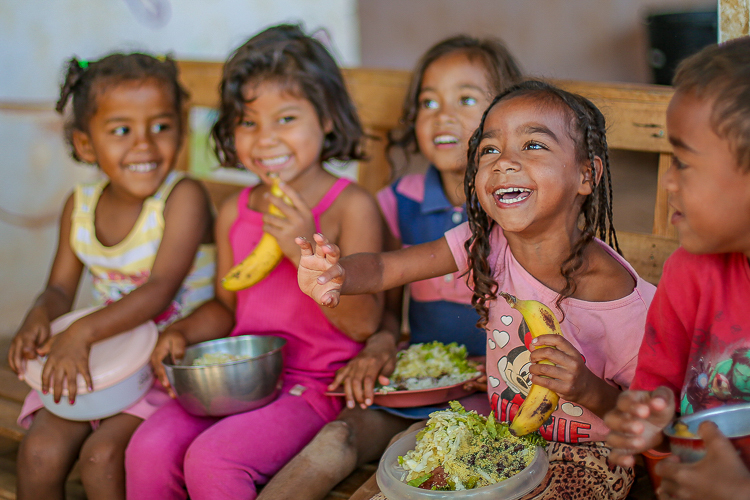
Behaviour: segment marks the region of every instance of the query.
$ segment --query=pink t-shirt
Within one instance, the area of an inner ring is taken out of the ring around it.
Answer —
[[[637,283],[632,293],[621,299],[605,302],[590,302],[569,298],[564,300],[565,319],[560,323],[564,336],[583,356],[590,371],[611,385],[623,389],[628,388],[633,378],[639,349],[643,335],[647,311],[655,292],[655,287],[641,278],[625,260],[600,240],[595,240],[629,271]],[[491,407],[502,421],[511,421],[528,393],[530,385],[528,377],[530,367],[528,344],[531,338],[519,312],[513,309],[503,300],[495,300],[489,306],[489,322],[487,326],[487,360],[488,392]],[[494,226],[490,236],[491,253],[489,259],[494,265],[494,277],[501,290],[523,299],[534,299],[548,305],[560,319],[563,315],[554,307],[558,294],[541,283],[524,269],[515,259],[499,226]],[[561,398],[557,408],[539,432],[549,441],[574,443],[604,440],[608,431],[602,420],[587,409],[575,403]],[[445,235],[460,271],[468,270],[467,258],[464,243],[470,236],[469,224],[462,224]]]
[[[297,281],[297,267],[284,257],[270,274],[257,284],[237,293],[236,324],[231,335],[258,334],[269,334],[279,336],[287,340],[284,353],[284,375],[287,381],[292,380],[298,382],[297,392],[309,401],[324,418],[334,418],[340,410],[340,398],[325,397],[326,386],[332,381],[336,370],[342,367],[361,350],[363,344],[356,342],[339,330],[330,322],[317,304],[300,290]],[[240,263],[255,247],[263,234],[262,213],[251,210],[246,206],[251,187],[241,191],[238,202],[238,216],[228,233],[234,256],[234,264]],[[320,216],[351,181],[340,178],[312,210],[317,231],[320,231]]]

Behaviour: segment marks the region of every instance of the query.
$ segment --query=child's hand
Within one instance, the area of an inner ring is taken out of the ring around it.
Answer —
[[[481,363],[477,365],[477,370],[483,374],[475,380],[467,381],[463,386],[464,390],[468,391],[475,390],[481,392],[487,392],[488,388],[488,380],[486,374],[486,367],[485,363],[486,359],[483,357],[481,357]],[[480,360],[475,358],[475,362]]]
[[[677,457],[671,456],[657,463],[655,471],[661,478],[661,484],[658,490],[659,498],[663,500],[672,498],[689,499],[724,499],[729,500],[750,499],[750,472],[741,460],[732,444],[718,429],[713,422],[703,422],[699,428],[698,433],[706,445],[706,456],[698,462],[687,464],[680,463]]]
[[[592,390],[596,390],[602,381],[588,369],[582,356],[576,348],[561,335],[548,334],[540,336],[531,341],[532,349],[530,359],[533,363],[529,370],[532,377],[532,383],[551,389],[564,399],[582,404],[590,394]],[[543,358],[555,364],[555,366],[539,363]]]
[[[93,384],[89,368],[89,356],[91,344],[86,340],[87,336],[76,327],[77,321],[66,330],[49,338],[36,352],[41,356],[47,356],[42,372],[42,392],[47,395],[52,382],[54,402],[59,403],[62,396],[63,384],[67,385],[69,403],[74,405],[78,390],[77,379],[78,373],[82,375],[89,391],[93,391]]]
[[[150,360],[154,374],[171,398],[176,398],[176,394],[171,386],[162,362],[169,354],[173,363],[176,363],[184,357],[185,349],[187,345],[187,340],[182,332],[173,328],[168,328],[160,334],[158,341],[152,352]]]
[[[617,465],[629,468],[635,464],[635,455],[656,447],[663,442],[662,429],[674,418],[675,408],[675,396],[671,389],[664,387],[660,387],[651,392],[643,391],[627,391],[619,395],[616,407],[605,416],[604,421],[610,430],[607,439],[607,445],[613,450],[608,460]]]
[[[285,256],[295,263],[299,257],[299,250],[294,238],[301,236],[307,238],[312,238],[315,231],[315,222],[311,210],[297,193],[288,184],[280,183],[279,188],[292,200],[293,206],[287,205],[281,198],[273,196],[269,193],[266,195],[271,203],[283,213],[284,217],[268,214],[263,215],[264,231],[272,235],[277,241]]]
[[[314,235],[316,246],[314,251],[310,242],[305,238],[299,237],[295,239],[301,250],[301,256],[298,271],[298,283],[302,291],[315,300],[318,304],[330,307],[336,307],[339,302],[341,286],[344,280],[344,269],[339,265],[340,249],[336,245],[329,242],[323,235],[318,233]]]
[[[389,381],[388,377],[395,368],[397,349],[393,334],[386,331],[380,331],[372,335],[368,340],[364,348],[345,366],[337,371],[334,380],[328,387],[329,391],[335,390],[338,386],[343,385],[346,396],[346,403],[348,408],[354,408],[357,403],[364,409],[373,404],[374,392],[374,386],[377,380],[382,385],[387,385]]]
[[[11,369],[19,375],[19,379],[23,379],[26,368],[27,360],[37,358],[37,348],[46,342],[50,335],[50,323],[45,312],[34,307],[28,314],[22,326],[16,334],[11,343],[8,355],[8,361]]]

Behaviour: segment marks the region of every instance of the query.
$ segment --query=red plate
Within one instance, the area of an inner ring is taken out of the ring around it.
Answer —
[[[476,380],[479,376],[457,384],[440,387],[417,390],[405,390],[395,391],[383,394],[375,393],[373,403],[381,406],[393,408],[404,408],[436,405],[445,402],[462,398],[476,392],[476,388],[468,391],[463,388],[464,383],[472,380]],[[338,392],[327,392],[326,395],[344,397],[345,393],[340,391]]]

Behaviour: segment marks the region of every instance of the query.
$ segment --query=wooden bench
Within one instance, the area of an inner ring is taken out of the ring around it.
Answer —
[[[672,93],[671,88],[659,86],[569,81],[555,81],[561,87],[588,97],[602,110],[609,124],[608,141],[611,148],[659,154],[659,179],[671,162],[671,149],[666,139],[665,120],[666,107]],[[397,125],[410,74],[404,71],[355,68],[343,72],[367,133],[371,137],[365,145],[369,159],[359,163],[358,182],[373,193],[389,183],[391,171],[384,152],[386,132]],[[654,203],[655,209],[652,234],[619,232],[618,237],[624,255],[643,278],[652,283],[658,283],[664,261],[678,246],[673,229],[669,223],[670,214],[665,191],[659,186]],[[28,387],[10,371],[6,361],[7,341],[0,345],[2,356],[0,363],[0,439],[5,443],[18,443],[26,432],[15,423]],[[218,99],[218,87],[222,64],[214,62],[180,61],[182,78],[191,95],[191,106],[216,107]],[[347,498],[375,471],[375,464],[368,464],[356,471],[328,495],[327,500]],[[15,482],[7,470],[12,459],[4,455],[0,445],[0,499],[15,499]],[[242,187],[234,184],[204,180],[215,205],[219,206],[222,201]],[[654,498],[646,483],[638,483],[631,494],[632,498]],[[181,153],[178,168],[189,171],[189,148],[185,147]],[[76,498],[84,498],[78,482],[74,486]]]

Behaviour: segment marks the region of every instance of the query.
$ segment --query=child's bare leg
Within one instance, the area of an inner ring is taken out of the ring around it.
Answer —
[[[350,474],[360,465],[376,459],[381,455],[391,437],[406,428],[412,421],[381,411],[356,409],[345,409],[336,420],[326,425],[307,446],[273,477],[271,481],[263,488],[257,500],[316,500],[324,498],[333,487]]]
[[[125,450],[132,435],[143,420],[135,416],[122,413],[102,421],[98,429],[90,435],[83,444],[80,455],[80,463],[81,477],[88,499],[93,500],[102,499],[106,500],[125,499],[125,468],[124,464]]]
[[[77,459],[83,442],[92,432],[90,423],[66,420],[56,416],[45,409],[41,409],[35,414],[32,425],[20,445],[17,457],[17,496],[18,500],[35,499],[63,500],[65,496],[64,488],[67,478]]]

